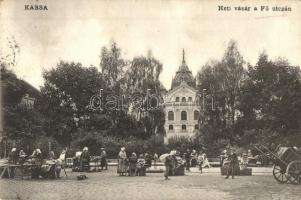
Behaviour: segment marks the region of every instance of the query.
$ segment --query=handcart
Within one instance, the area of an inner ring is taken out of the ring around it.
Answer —
[[[273,169],[273,175],[276,180],[280,183],[285,183],[289,182],[293,184],[296,184],[301,185],[301,152],[295,148],[291,147],[283,147],[279,146],[273,151],[270,150],[266,147],[262,145],[255,145],[254,147],[265,156],[266,156],[271,159],[274,164]]]

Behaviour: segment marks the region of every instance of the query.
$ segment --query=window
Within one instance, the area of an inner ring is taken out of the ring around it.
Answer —
[[[169,125],[169,130],[173,130],[173,125]]]
[[[186,98],[184,97],[182,97],[182,102],[186,102]]]
[[[179,102],[179,97],[176,97],[176,102]]]
[[[188,101],[192,101],[192,97],[188,97]]]
[[[168,114],[168,120],[174,120],[174,112],[173,111],[169,111]]]
[[[186,111],[182,111],[181,114],[181,120],[187,120],[187,112]]]
[[[182,125],[182,130],[186,130],[186,125]]]
[[[199,111],[195,110],[194,113],[194,120],[198,120],[199,118]]]
[[[195,126],[195,130],[198,130],[199,129],[199,125],[197,123]]]

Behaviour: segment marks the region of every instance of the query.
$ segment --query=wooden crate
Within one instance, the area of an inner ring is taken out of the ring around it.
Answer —
[[[241,169],[239,172],[239,175],[242,176],[252,176],[252,168],[243,168],[245,169]]]
[[[138,169],[137,176],[146,176],[146,168],[144,167],[142,168],[139,170]]]
[[[239,167],[236,167],[235,170],[234,175],[239,176],[252,176],[252,168],[249,168],[239,169]],[[226,176],[227,174],[228,167],[227,166],[223,166],[222,168],[221,166],[221,174],[222,176]]]
[[[183,167],[178,167],[180,168],[176,168],[173,175],[171,173],[173,172],[170,171],[170,176],[184,176],[185,174],[185,168]]]

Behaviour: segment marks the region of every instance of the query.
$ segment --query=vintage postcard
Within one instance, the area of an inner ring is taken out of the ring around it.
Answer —
[[[41,200],[45,199],[74,200],[101,199],[123,200],[238,199],[282,199],[301,199],[301,0],[87,0],[0,0],[0,63],[1,67],[0,124],[0,200]]]

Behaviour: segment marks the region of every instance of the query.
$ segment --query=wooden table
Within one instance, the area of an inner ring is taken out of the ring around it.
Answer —
[[[15,164],[7,164],[0,166],[1,170],[2,168],[1,176],[0,174],[1,178],[4,178],[6,171],[8,175],[8,178],[14,178],[15,172],[17,167],[19,167],[19,165]]]
[[[33,164],[22,164],[24,165],[16,164],[7,164],[0,166],[0,167],[2,170],[0,177],[2,178],[6,178],[4,177],[6,173],[8,174],[8,178],[15,178],[15,173],[17,169],[20,169],[22,181],[23,179],[25,174],[25,170],[28,169],[28,179],[32,178],[31,177],[31,173],[32,167],[35,167],[39,165]]]

